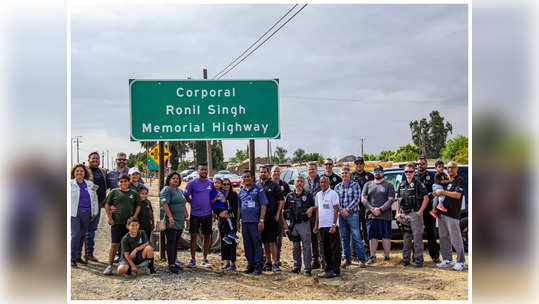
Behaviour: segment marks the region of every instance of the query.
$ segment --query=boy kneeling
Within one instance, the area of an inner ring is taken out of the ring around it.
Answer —
[[[151,275],[156,273],[154,266],[154,253],[152,248],[149,244],[146,234],[143,230],[139,230],[140,225],[138,219],[134,217],[130,217],[127,222],[127,229],[130,231],[121,239],[121,248],[123,256],[119,262],[119,265],[117,270],[118,274],[131,274],[131,272],[137,273],[138,271],[137,265],[140,266],[143,262],[147,261]]]

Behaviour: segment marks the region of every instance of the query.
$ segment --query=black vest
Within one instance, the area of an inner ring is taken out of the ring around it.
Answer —
[[[286,202],[285,219],[292,221],[296,224],[305,222],[309,220],[309,219],[306,213],[309,208],[313,206],[313,199],[311,194],[305,191],[303,191],[301,195],[298,195],[294,192],[289,193],[286,198]]]
[[[398,189],[399,197],[401,198],[400,205],[401,210],[406,213],[413,211],[419,211],[423,200],[423,196],[421,194],[420,188],[422,184],[419,180],[414,178],[411,183],[408,183],[406,179],[401,182]]]

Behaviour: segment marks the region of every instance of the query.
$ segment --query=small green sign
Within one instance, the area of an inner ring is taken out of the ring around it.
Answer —
[[[135,141],[148,140],[191,140],[224,139],[280,138],[279,124],[279,105],[278,80],[158,80],[130,79],[130,88],[131,140]]]

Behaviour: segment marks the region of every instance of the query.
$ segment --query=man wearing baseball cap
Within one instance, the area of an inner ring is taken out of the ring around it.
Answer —
[[[359,184],[362,190],[364,186],[368,181],[374,180],[374,175],[370,172],[364,170],[365,164],[364,160],[362,156],[358,156],[354,162],[355,166],[355,171],[351,175],[351,179]],[[366,209],[363,204],[360,204],[359,209],[359,213],[358,215],[360,223],[361,233],[362,238],[365,243],[365,248],[369,249],[369,242],[367,237],[366,214]],[[357,254],[353,245],[352,248],[352,256],[357,258]]]
[[[394,201],[395,193],[394,186],[383,178],[384,174],[383,167],[378,164],[374,169],[374,175],[375,179],[366,183],[362,191],[362,201],[367,210],[367,232],[370,245],[370,257],[367,262],[368,266],[376,261],[376,252],[378,245],[378,240],[382,239],[382,243],[384,251],[384,260],[389,261],[391,242],[391,227],[392,215],[391,208]]]

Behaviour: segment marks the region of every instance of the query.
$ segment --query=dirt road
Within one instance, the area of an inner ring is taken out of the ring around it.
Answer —
[[[199,267],[192,269],[185,268],[178,274],[168,273],[166,262],[156,260],[158,275],[150,275],[143,272],[136,276],[120,276],[116,274],[109,276],[102,275],[110,244],[110,229],[106,221],[106,216],[102,216],[96,236],[96,256],[100,262],[91,262],[89,265],[71,269],[71,298],[79,300],[87,299],[104,300],[108,299],[151,300],[288,300],[407,300],[411,299],[426,300],[466,300],[468,292],[468,271],[458,272],[448,269],[438,269],[426,254],[424,267],[419,269],[399,265],[401,258],[401,251],[396,249],[391,252],[391,261],[386,262],[380,261],[383,254],[379,250],[377,263],[372,266],[362,269],[355,262],[351,268],[342,271],[340,277],[332,279],[319,279],[315,276],[320,270],[313,271],[314,277],[308,277],[290,272],[292,264],[292,245],[286,238],[283,243],[282,259],[283,263],[282,273],[275,274],[267,272],[260,276],[248,275],[239,272],[220,271],[220,255],[216,253],[209,256],[209,260],[214,266],[210,269]],[[237,264],[240,271],[245,269],[246,264],[240,239]],[[186,263],[191,259],[188,251],[178,251],[179,258]],[[150,192],[152,201],[157,211],[157,191],[153,186]],[[202,259],[200,251],[197,255],[198,264]]]

